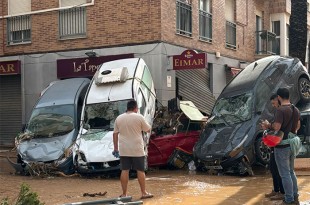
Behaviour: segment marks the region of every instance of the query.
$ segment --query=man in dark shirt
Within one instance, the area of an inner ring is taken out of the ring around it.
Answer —
[[[274,149],[275,148],[271,147],[271,151],[270,158],[269,166],[273,181],[273,190],[269,193],[265,194],[266,199],[267,198],[269,198],[272,200],[283,200],[284,196],[284,189],[283,187],[281,178],[279,174],[277,165],[275,161],[274,153]],[[275,111],[280,105],[280,103],[276,94],[273,94],[270,98],[271,105],[275,108]],[[265,129],[264,126],[263,129]]]
[[[298,199],[298,194],[297,179],[294,170],[294,161],[295,157],[290,148],[290,144],[281,144],[274,147],[275,160],[278,167],[278,170],[281,177],[285,193],[285,198],[281,204],[299,204]],[[283,140],[288,139],[288,132],[296,133],[300,126],[300,114],[299,110],[295,107],[291,105],[289,97],[289,90],[286,88],[279,88],[277,92],[278,98],[281,104],[281,105],[277,110],[274,123],[267,125],[271,128],[276,131],[280,130],[284,132]]]

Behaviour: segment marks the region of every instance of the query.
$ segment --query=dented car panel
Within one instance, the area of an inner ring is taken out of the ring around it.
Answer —
[[[16,148],[18,153],[18,158],[17,162],[14,166],[18,172],[22,170],[25,174],[27,173],[39,175],[43,173],[45,174],[56,171],[60,171],[66,174],[69,174],[75,172],[72,156],[72,147],[77,137],[79,129],[79,125],[82,103],[90,80],[86,78],[78,78],[74,79],[71,79],[56,81],[50,84],[50,86],[45,89],[34,108],[24,132],[15,139]]]
[[[260,125],[260,120],[265,119],[272,120],[274,114],[274,110],[269,101],[270,96],[276,92],[278,88],[283,87],[289,88],[291,96],[290,97],[292,103],[295,104],[300,101],[306,102],[310,100],[310,90],[309,75],[306,71],[301,63],[298,59],[275,56],[270,56],[254,62],[249,65],[236,76],[223,90],[216,102],[212,111],[213,118],[208,124],[194,147],[194,155],[196,159],[196,163],[198,167],[205,170],[212,169],[241,174],[253,174],[251,167],[254,163],[265,164],[269,163],[270,153],[270,149],[261,142],[262,132]]]

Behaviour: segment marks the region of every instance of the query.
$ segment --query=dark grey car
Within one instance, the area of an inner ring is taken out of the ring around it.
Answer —
[[[213,169],[222,171],[243,174],[253,174],[251,167],[254,163],[267,164],[270,158],[270,149],[263,144],[261,140],[262,136],[262,131],[259,125],[261,119],[272,119],[274,112],[270,104],[269,97],[280,87],[285,87],[289,88],[291,96],[291,102],[295,104],[300,101],[305,102],[310,101],[310,90],[309,75],[304,67],[298,59],[275,56],[271,56],[256,61],[250,64],[235,77],[224,89],[218,98],[213,108],[211,119],[194,147],[193,151],[197,167],[204,170]]]

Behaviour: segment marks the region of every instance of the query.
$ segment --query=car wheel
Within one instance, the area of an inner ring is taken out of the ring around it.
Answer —
[[[255,150],[257,162],[262,164],[265,165],[269,163],[270,159],[271,149],[264,144],[262,140],[262,137],[259,137],[255,142]]]
[[[299,91],[300,100],[303,102],[310,102],[310,83],[308,79],[304,78],[300,78],[298,84],[298,93]]]

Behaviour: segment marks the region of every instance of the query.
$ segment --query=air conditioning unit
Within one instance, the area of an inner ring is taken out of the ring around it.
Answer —
[[[98,75],[95,78],[95,82],[97,85],[102,84],[118,82],[125,82],[128,78],[129,74],[128,73],[128,68],[126,67],[123,67],[119,68],[108,70],[99,71]]]

